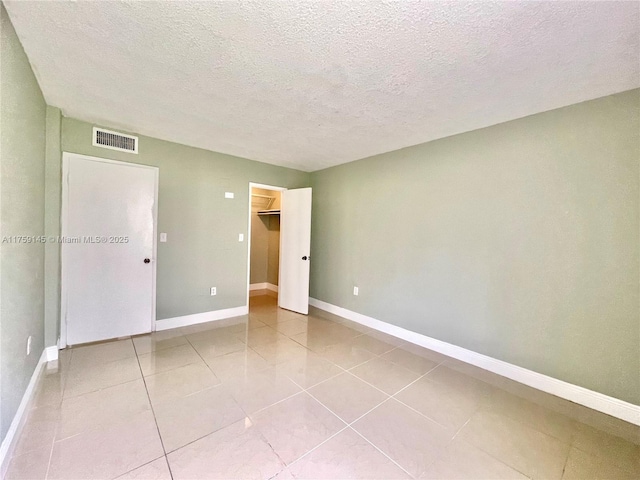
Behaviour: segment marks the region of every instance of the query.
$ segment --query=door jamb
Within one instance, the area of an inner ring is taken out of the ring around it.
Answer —
[[[153,228],[152,275],[152,304],[150,324],[150,332],[155,331],[156,321],[156,297],[157,275],[157,234],[159,174],[159,167],[152,166],[129,162],[125,162],[98,157],[79,154],[66,151],[62,153],[62,174],[61,197],[60,228],[60,237],[66,236],[65,227],[66,227],[68,212],[68,188],[69,160],[73,157],[78,157],[84,160],[118,164],[125,166],[144,168],[151,169],[155,172],[154,187]],[[60,331],[59,344],[58,348],[62,349],[67,347],[67,324],[66,319],[67,297],[64,264],[65,266],[64,251],[60,243]]]
[[[283,191],[288,190],[288,188],[257,183],[249,182],[248,199],[248,212],[247,257],[247,289],[246,302],[247,308],[249,308],[250,286],[251,248],[252,220],[251,216],[252,212],[251,207],[251,196],[253,188],[258,188],[276,191]]]

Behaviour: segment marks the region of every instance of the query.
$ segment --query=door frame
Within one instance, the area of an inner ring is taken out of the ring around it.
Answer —
[[[152,300],[150,324],[150,332],[155,331],[156,321],[156,296],[157,274],[158,199],[159,179],[159,167],[145,165],[74,153],[64,151],[62,155],[61,209],[60,222],[60,236],[65,238],[68,219],[69,194],[68,190],[69,160],[74,157],[87,161],[93,161],[149,169],[155,171],[154,182],[153,233],[152,272]],[[59,345],[60,349],[67,347],[67,321],[66,317],[68,293],[66,285],[65,266],[64,244],[60,243],[60,266],[61,270],[60,279],[60,330]]]
[[[251,257],[251,247],[252,221],[251,214],[252,213],[251,202],[252,188],[258,188],[276,191],[285,191],[289,188],[283,187],[275,186],[252,182],[249,182],[248,199],[248,213],[247,256],[247,287],[246,302],[247,308],[249,307],[250,289],[250,279]],[[281,242],[278,247],[281,251]]]

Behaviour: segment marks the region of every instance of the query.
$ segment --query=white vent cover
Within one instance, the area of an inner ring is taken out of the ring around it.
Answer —
[[[92,144],[94,146],[132,153],[138,154],[138,137],[129,135],[96,127],[93,127],[93,139]]]

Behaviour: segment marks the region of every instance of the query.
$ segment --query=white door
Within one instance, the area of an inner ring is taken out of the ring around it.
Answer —
[[[155,319],[155,257],[156,208],[158,168],[65,153],[63,157],[62,256],[62,320],[67,346],[149,332]]]
[[[312,188],[302,188],[282,191],[281,198],[280,231],[280,259],[278,289],[278,301],[281,308],[304,314],[308,314],[309,292],[311,221]]]

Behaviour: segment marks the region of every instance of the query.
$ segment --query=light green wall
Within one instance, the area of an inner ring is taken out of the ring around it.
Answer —
[[[640,90],[634,90],[312,173],[313,203],[311,297],[618,398],[640,405],[639,232]],[[352,286],[359,285],[359,297],[352,296]]]
[[[61,179],[62,175],[61,162],[61,113],[59,108],[47,106],[46,115],[46,156],[45,179],[45,221],[44,228],[46,237],[58,237],[60,233]],[[57,345],[60,325],[60,243],[48,242],[45,246],[45,346],[52,346]]]
[[[1,36],[0,41],[0,112],[0,220],[3,238],[16,235],[42,236],[44,232],[45,138],[46,105],[27,58],[12,26],[3,5],[0,5]],[[44,347],[44,243],[2,243],[0,249],[0,406],[0,437],[4,439],[16,411]],[[26,356],[27,337],[33,336],[31,355]]]
[[[268,241],[267,264],[267,282],[273,285],[278,285],[279,271],[279,259],[280,237],[280,215],[270,215],[268,218]]]
[[[158,243],[157,286],[157,318],[161,319],[246,305],[247,271],[247,241],[238,242],[238,234],[243,233],[247,239],[249,207],[249,182],[281,186],[290,188],[308,186],[310,179],[307,173],[177,144],[140,135],[138,155],[115,151],[91,146],[92,124],[69,118],[62,118],[62,150],[70,152],[156,166],[160,168],[158,231],[168,233],[168,243]],[[235,199],[224,199],[224,192],[234,192]],[[210,296],[209,288],[217,286],[217,296]]]
[[[251,218],[251,253],[250,276],[250,283],[254,284],[267,282],[268,263],[268,248],[269,250],[268,236],[269,232],[268,227],[268,217],[260,216],[256,213],[252,211]]]

